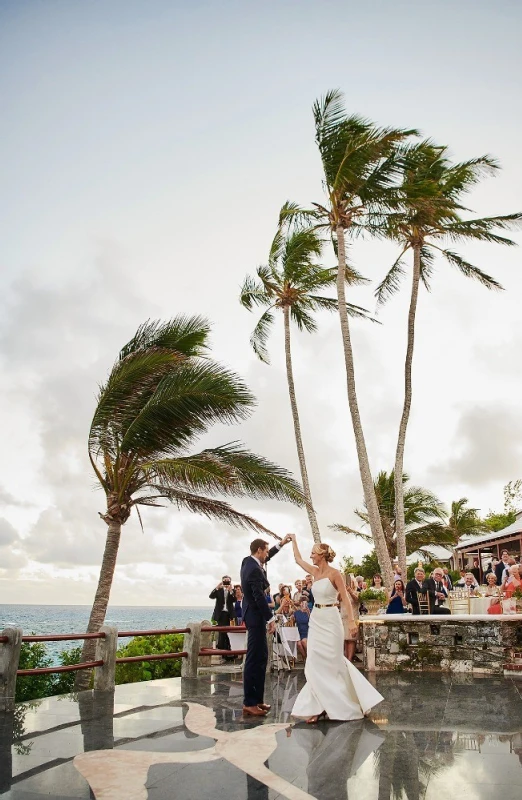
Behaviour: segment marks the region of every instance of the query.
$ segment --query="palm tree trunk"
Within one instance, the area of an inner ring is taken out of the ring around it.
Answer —
[[[336,227],[337,239],[338,265],[337,286],[338,304],[347,378],[347,392],[355,439],[362,485],[371,530],[379,563],[386,586],[393,586],[393,572],[390,558],[387,548],[374,487],[357,400],[355,378],[354,362],[346,304],[345,285],[346,260],[344,230],[341,224]]]
[[[310,487],[306,463],[295,391],[291,354],[290,329],[290,310],[289,306],[284,306],[284,324],[286,369],[289,394],[292,413],[296,445],[300,469],[304,495],[306,499],[306,508],[313,536],[314,542],[318,543],[321,542],[321,537],[316,514],[313,507]]]
[[[414,346],[415,323],[420,277],[421,244],[415,244],[413,249],[414,259],[411,297],[408,317],[407,348],[405,360],[404,379],[405,388],[404,401],[397,442],[394,471],[395,509],[395,523],[397,546],[397,555],[403,576],[407,574],[406,559],[406,546],[403,475],[404,469],[404,455],[406,435],[410,412],[412,396],[412,365]]]
[[[108,525],[108,531],[98,584],[87,628],[88,633],[98,632],[104,623],[115,569],[121,533],[121,522],[117,520],[111,520]],[[82,662],[94,660],[96,640],[85,640],[82,650],[80,661]],[[82,670],[77,673],[75,684],[75,692],[89,688],[90,678],[90,671]]]

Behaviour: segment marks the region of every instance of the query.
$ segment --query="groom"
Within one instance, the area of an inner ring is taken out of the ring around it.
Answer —
[[[282,546],[292,540],[288,535],[271,549],[263,539],[255,539],[250,546],[250,555],[243,560],[241,568],[241,584],[243,593],[242,610],[243,618],[248,632],[247,651],[244,667],[244,700],[243,713],[255,716],[265,716],[271,707],[264,703],[264,692],[265,676],[268,657],[267,635],[275,631],[275,618],[268,604],[266,593],[269,584],[264,571],[264,564],[276,554]]]

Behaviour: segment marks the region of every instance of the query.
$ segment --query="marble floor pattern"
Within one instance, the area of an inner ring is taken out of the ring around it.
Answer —
[[[243,718],[241,677],[236,674],[207,674],[195,680],[173,679],[118,686],[114,693],[87,692],[19,704],[14,714],[0,714],[0,800],[37,800],[41,798],[115,800],[215,800],[222,797],[231,800],[342,800],[349,797],[367,800],[440,800],[440,796],[465,796],[467,800],[489,800],[492,794],[505,800],[518,800],[522,795],[522,679],[397,673],[371,677],[385,699],[364,721],[308,725],[291,719],[292,704],[304,680],[302,673],[279,673],[267,681],[267,702],[272,703],[272,712],[264,719]]]

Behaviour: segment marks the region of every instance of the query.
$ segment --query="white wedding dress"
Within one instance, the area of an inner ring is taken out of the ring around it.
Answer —
[[[344,633],[338,606],[324,608],[314,607],[310,615],[307,656],[305,667],[306,683],[296,699],[292,712],[293,716],[308,717],[325,711],[331,720],[357,720],[362,718],[365,713],[384,699],[351,662],[344,657]],[[321,605],[329,605],[337,602],[337,590],[328,578],[321,578],[313,583],[313,593],[315,602]]]

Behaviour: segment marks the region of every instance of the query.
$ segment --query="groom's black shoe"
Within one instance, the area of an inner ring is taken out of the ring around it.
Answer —
[[[259,708],[267,713],[271,710],[271,706],[267,704],[263,703],[258,703],[257,706]]]
[[[248,707],[243,705],[243,713],[255,716],[265,716],[267,712],[258,706],[252,706]]]

